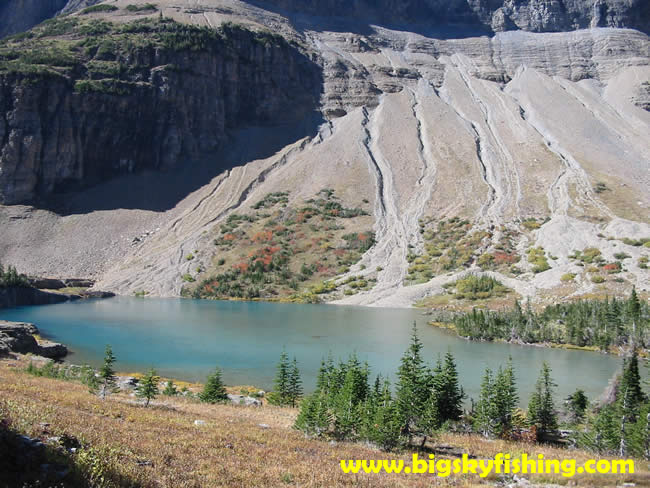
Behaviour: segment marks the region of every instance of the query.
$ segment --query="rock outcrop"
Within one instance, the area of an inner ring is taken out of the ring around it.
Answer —
[[[258,34],[236,27],[225,28],[221,31],[184,27],[170,20],[157,20],[127,27],[128,37],[116,26],[113,30],[104,23],[85,50],[53,51],[38,41],[4,45],[0,62],[0,204],[12,204],[34,200],[58,189],[88,186],[116,175],[144,169],[169,169],[181,162],[196,160],[217,149],[224,141],[227,130],[247,124],[263,124],[273,120],[298,121],[316,109],[321,85],[319,68],[308,58],[281,38],[270,34]],[[62,17],[55,28],[69,36],[84,39],[91,25]],[[51,25],[42,28],[36,35],[46,34],[53,29]],[[34,62],[31,55],[41,56]]]
[[[0,38],[27,30],[39,23],[53,16],[66,5],[67,0],[6,0],[0,3]]]
[[[67,355],[67,348],[62,344],[46,341],[39,342],[34,338],[34,334],[38,334],[38,328],[32,324],[14,322],[0,321],[0,357],[4,356],[12,352],[17,353],[25,354],[29,353],[49,358],[56,359],[61,358]]]
[[[9,287],[7,288],[0,288],[0,309],[22,306],[41,305],[47,305],[51,304],[62,303],[71,299],[75,299],[80,297],[71,295],[56,293],[51,293],[39,290],[35,288],[17,287]]]
[[[650,27],[650,6],[646,0],[560,0],[454,0],[447,1],[435,0],[363,0],[351,2],[347,0],[269,0],[265,2],[288,10],[326,16],[344,17],[392,24],[399,23],[415,24],[438,29],[448,24],[461,24],[496,32],[518,29],[535,32],[554,32],[593,27],[627,27],[647,31]]]

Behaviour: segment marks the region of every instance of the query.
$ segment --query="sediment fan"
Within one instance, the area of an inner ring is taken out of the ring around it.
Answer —
[[[5,198],[31,177],[37,193],[46,177],[74,183],[75,192],[58,197],[58,205],[27,201],[31,206],[9,206],[0,208],[1,242],[5,260],[32,274],[96,276],[99,288],[129,294],[145,289],[152,295],[176,296],[187,283],[182,277],[204,278],[197,268],[211,272],[220,225],[232,214],[253,214],[255,205],[269,193],[288,192],[288,208],[298,207],[327,187],[349,208],[365,206],[371,214],[376,243],[341,279],[352,276],[378,280],[373,288],[348,297],[333,292],[327,299],[369,305],[407,305],[434,293],[470,269],[489,272],[522,296],[582,294],[600,287],[573,251],[597,248],[605,263],[613,264],[624,253],[622,274],[604,273],[606,290],[647,289],[650,280],[641,260],[647,252],[641,240],[649,236],[650,133],[650,45],[643,3],[608,2],[607,16],[581,5],[575,12],[547,12],[537,24],[532,6],[482,12],[449,10],[444,17],[465,26],[435,25],[427,20],[440,12],[426,4],[404,2],[389,26],[380,9],[362,5],[346,18],[322,18],[323,11],[343,12],[337,2],[252,4],[230,1],[205,1],[200,4],[160,1],[155,12],[126,10],[131,1],[117,0],[114,10],[72,14],[79,22],[108,21],[119,23],[163,19],[216,28],[228,20],[255,30],[270,30],[289,40],[284,52],[305,63],[274,79],[272,96],[262,97],[261,107],[283,100],[258,118],[236,118],[219,128],[220,148],[199,165],[184,158],[186,137],[165,127],[153,142],[160,152],[171,142],[182,148],[172,165],[186,170],[180,173],[151,171],[89,182],[84,179],[93,172],[93,155],[87,153],[67,167],[57,153],[49,162],[28,150],[42,136],[45,148],[58,148],[66,154],[78,150],[79,133],[69,129],[68,115],[51,100],[45,117],[32,108],[38,92],[16,91],[14,82],[0,72],[7,95],[0,96],[0,168],[0,192]],[[437,264],[428,237],[439,221],[454,218],[469,222],[458,242],[471,243],[470,260],[423,278],[412,266]],[[263,56],[270,37],[252,49],[259,64],[245,78],[230,77],[234,84],[248,83],[249,90],[223,92],[187,113],[188,127],[214,106],[234,107],[246,102],[247,93],[263,93],[272,59]],[[317,80],[318,98],[294,103],[296,80],[305,81],[301,69]],[[480,266],[481,255],[503,258],[503,251],[519,258],[519,275],[509,267]],[[193,62],[199,72],[212,62],[202,55],[180,53],[165,66]],[[530,249],[540,249],[549,269],[535,274]],[[114,158],[118,169],[148,157],[135,153]],[[153,62],[134,84],[161,75],[161,67]],[[177,71],[172,77],[192,95],[189,75]],[[97,93],[74,98],[83,103],[99,98]],[[113,93],[101,101],[100,106],[116,105]],[[572,284],[561,280],[567,273],[578,276]],[[119,140],[119,118],[112,129]],[[323,119],[304,115],[315,110]]]

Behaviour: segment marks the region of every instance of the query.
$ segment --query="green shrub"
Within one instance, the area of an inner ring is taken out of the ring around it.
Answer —
[[[594,191],[597,193],[601,193],[609,189],[607,186],[604,182],[598,182],[594,187]]]
[[[562,275],[561,280],[563,282],[570,282],[575,280],[576,274],[572,273],[566,273]]]
[[[195,279],[191,274],[187,273],[182,276],[183,281],[193,283],[191,282],[195,282]]]
[[[113,5],[103,4],[94,5],[89,7],[84,8],[80,13],[84,15],[92,13],[105,12],[111,12],[119,10],[119,8]]]
[[[530,248],[528,251],[528,262],[533,264],[533,272],[537,274],[545,271],[551,268],[546,258],[544,250],[541,246],[536,248]]]
[[[458,299],[466,298],[470,300],[483,299],[507,294],[512,291],[499,281],[489,276],[469,274],[453,283],[445,285],[445,288],[452,288],[456,290],[455,297]]]
[[[605,278],[599,275],[595,275],[591,277],[591,281],[594,283],[599,284],[605,282]]]
[[[638,239],[638,240],[625,237],[625,238],[621,239],[622,242],[627,245],[638,247],[642,246],[646,247],[650,247],[650,238],[644,238]]]
[[[648,265],[649,259],[647,256],[643,256],[639,258],[638,262],[638,266],[642,269],[648,269]]]
[[[535,230],[540,228],[541,224],[534,218],[530,218],[523,221],[522,224],[527,230]]]
[[[130,12],[154,11],[155,11],[159,10],[156,4],[148,3],[145,4],[140,5],[134,4],[130,4],[126,6],[126,10]]]

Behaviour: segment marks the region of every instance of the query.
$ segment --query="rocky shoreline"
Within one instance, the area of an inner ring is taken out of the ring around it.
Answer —
[[[87,279],[30,278],[29,279],[30,286],[17,286],[4,288],[0,288],[0,309],[22,306],[45,305],[60,303],[67,301],[90,298],[106,298],[115,297],[114,293],[110,292],[98,291],[89,289],[94,285],[94,281]],[[66,292],[65,289],[77,288],[79,289]]]
[[[34,324],[19,322],[0,321],[0,358],[7,356],[13,353],[27,354],[29,353],[52,359],[60,359],[66,356],[68,352],[67,347],[62,344],[44,340],[38,341],[34,336],[40,332]]]

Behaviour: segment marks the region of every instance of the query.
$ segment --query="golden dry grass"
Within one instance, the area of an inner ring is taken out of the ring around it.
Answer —
[[[305,486],[310,487],[360,486],[377,487],[473,486],[490,482],[474,476],[439,479],[432,475],[387,475],[345,475],[338,466],[341,459],[379,459],[402,458],[407,464],[412,456],[408,453],[397,455],[385,453],[360,444],[346,443],[333,444],[307,438],[291,428],[297,412],[291,409],[266,406],[259,408],[201,404],[185,399],[158,399],[152,407],[144,408],[126,394],[115,395],[104,401],[88,393],[86,387],[77,383],[30,376],[23,371],[26,361],[0,360],[0,399],[8,409],[15,428],[32,436],[43,436],[41,422],[49,423],[49,435],[72,434],[105,454],[108,466],[142,486],[173,487]],[[562,459],[571,456],[583,461],[590,457],[587,453],[513,442],[489,441],[473,435],[442,434],[435,443],[460,447],[466,452],[481,457],[493,457],[497,452],[543,454],[548,458]],[[644,463],[637,461],[637,474],[628,476],[582,476],[570,481],[581,486],[612,486],[633,481],[637,486],[650,484],[650,475]],[[567,484],[568,480],[559,476],[533,476],[534,481]],[[141,460],[151,461],[152,466],[138,466]],[[204,420],[206,425],[196,426],[194,420]]]

